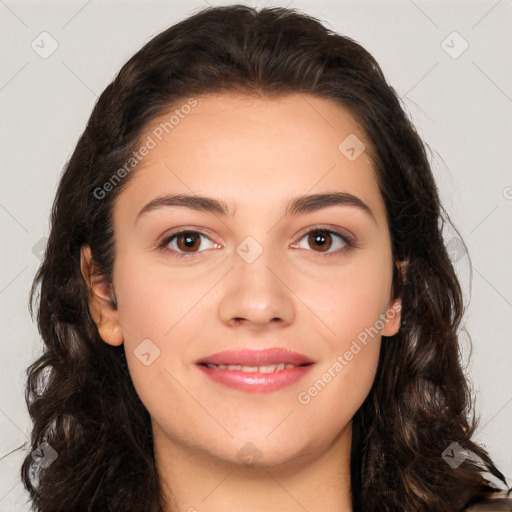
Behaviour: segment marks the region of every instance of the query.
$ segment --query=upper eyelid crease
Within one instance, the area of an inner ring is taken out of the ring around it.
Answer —
[[[167,247],[172,240],[173,240],[178,236],[187,233],[192,233],[206,238],[215,244],[215,243],[208,234],[200,230],[187,228],[181,229],[167,234],[160,238],[155,247],[177,253],[178,256],[198,254],[205,251],[200,251],[189,253],[172,250]],[[338,237],[351,247],[357,247],[358,243],[354,237],[337,231],[337,230],[331,228],[320,226],[309,227],[307,232],[302,233],[295,244],[296,244],[306,236],[311,233],[318,231],[319,232],[327,232],[336,237]],[[328,255],[333,253],[324,253]]]
[[[376,222],[374,214],[370,207],[357,196],[343,192],[334,192],[293,197],[286,205],[284,216],[296,215],[314,212],[332,206],[348,206],[357,208],[366,213]],[[227,204],[223,201],[213,198],[203,196],[182,194],[167,194],[167,195],[156,197],[144,206],[137,215],[135,223],[144,215],[154,210],[169,207],[183,207],[197,211],[209,212],[223,216],[234,216],[236,209],[230,210]]]

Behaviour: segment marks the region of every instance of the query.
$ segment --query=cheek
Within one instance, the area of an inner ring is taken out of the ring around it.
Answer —
[[[366,398],[373,384],[378,365],[381,342],[380,331],[383,325],[382,319],[390,289],[391,274],[386,265],[373,260],[373,267],[365,266],[358,271],[351,270],[347,273],[338,273],[337,279],[333,279],[326,293],[309,296],[311,303],[319,304],[319,309],[315,311],[329,329],[321,328],[327,334],[321,338],[322,363],[306,381],[297,396],[297,400],[305,417],[323,419],[317,424],[307,424],[306,428],[312,429],[309,433],[328,439],[342,428],[349,423]]]
[[[190,409],[190,398],[180,385],[186,361],[190,360],[190,352],[194,347],[193,340],[200,329],[196,320],[197,315],[203,315],[200,300],[207,292],[212,284],[201,279],[185,279],[174,273],[162,271],[162,267],[126,255],[118,258],[115,263],[114,278],[118,308],[118,316],[124,332],[124,347],[129,370],[135,389],[141,400],[153,416],[160,419],[164,423],[168,419],[169,411],[173,409],[184,411]],[[181,428],[180,420],[176,420],[175,430]],[[186,382],[187,389],[191,386]]]
[[[151,264],[141,259],[125,257],[120,257],[116,262],[114,278],[116,293],[118,300],[118,313],[120,321],[127,333],[125,340],[130,346],[139,343],[146,338],[160,340],[171,338],[173,330],[177,324],[193,312],[194,307],[209,289],[202,279],[184,279],[177,274],[162,270],[162,266]]]
[[[196,318],[200,309],[200,299],[207,293],[209,284],[200,279],[185,279],[174,274],[163,272],[161,266],[151,265],[146,261],[141,261],[123,256],[117,260],[114,275],[114,281],[118,306],[118,317],[123,329],[125,352],[134,384],[141,397],[150,392],[162,377],[169,381],[169,375],[160,375],[166,368],[173,373],[187,359],[191,346],[192,331],[197,328]]]
[[[323,326],[324,339],[336,349],[341,350],[361,333],[376,326],[380,332],[382,328],[381,314],[385,313],[390,294],[392,273],[390,259],[378,256],[377,252],[362,256],[349,265],[341,265],[337,268],[331,268],[324,274],[312,275],[306,279],[301,278],[299,295],[305,298],[304,302],[310,307],[314,314],[310,316],[310,322],[314,322],[318,319]]]
[[[391,257],[378,251],[369,252],[356,259],[352,265],[342,266],[317,281],[305,282],[301,292],[307,296],[307,303],[313,305],[315,315],[310,315],[310,324],[317,323],[322,325],[321,332],[326,334],[318,338],[321,345],[317,348],[322,355],[322,363],[311,377],[303,390],[305,394],[303,403],[311,401],[311,411],[324,412],[329,409],[329,403],[337,403],[341,400],[345,405],[342,410],[349,415],[354,414],[364,400],[371,387],[377,370],[381,341],[380,332],[384,324],[383,319],[391,289],[392,268]],[[333,411],[333,422],[337,416],[338,412]],[[311,394],[306,388],[312,385]]]

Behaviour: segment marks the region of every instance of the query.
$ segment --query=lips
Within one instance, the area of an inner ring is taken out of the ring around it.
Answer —
[[[196,364],[203,365],[228,366],[232,365],[241,366],[258,367],[263,366],[282,365],[305,366],[313,364],[314,361],[302,354],[284,349],[280,348],[269,348],[271,349],[256,350],[250,349],[234,350],[219,352],[197,361]]]
[[[278,390],[293,384],[302,378],[310,371],[315,363],[305,355],[280,348],[270,348],[261,350],[253,349],[233,350],[216,353],[200,360],[196,361],[197,368],[208,378],[217,384],[249,393],[265,393]]]
[[[196,362],[197,367],[201,373],[217,384],[249,393],[265,393],[279,390],[295,383],[305,376],[313,367],[314,361],[302,354],[279,348],[272,348],[261,350],[252,350],[248,349],[227,351],[214,354]]]

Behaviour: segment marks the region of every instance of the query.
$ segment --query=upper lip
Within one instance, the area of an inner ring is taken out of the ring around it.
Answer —
[[[302,354],[285,349],[279,348],[270,348],[268,349],[246,349],[230,350],[216,353],[196,361],[196,364],[231,365],[254,366],[260,366],[278,364],[292,364],[296,366],[314,363],[311,359]]]

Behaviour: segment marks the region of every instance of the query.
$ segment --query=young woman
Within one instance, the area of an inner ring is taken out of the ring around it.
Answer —
[[[23,481],[38,512],[78,511],[338,511],[472,511],[501,490],[484,476],[486,472],[501,481],[503,498],[508,484],[485,450],[471,439],[476,427],[468,385],[459,360],[458,331],[463,311],[461,290],[442,238],[442,210],[424,146],[374,58],[355,41],[328,31],[318,20],[288,8],[255,9],[239,5],[205,9],[159,34],[130,59],[100,97],[62,177],[53,208],[48,246],[30,296],[40,287],[37,318],[46,351],[28,370],[27,402],[33,422],[32,451],[22,466]],[[495,509],[512,510],[510,500],[493,500]]]

